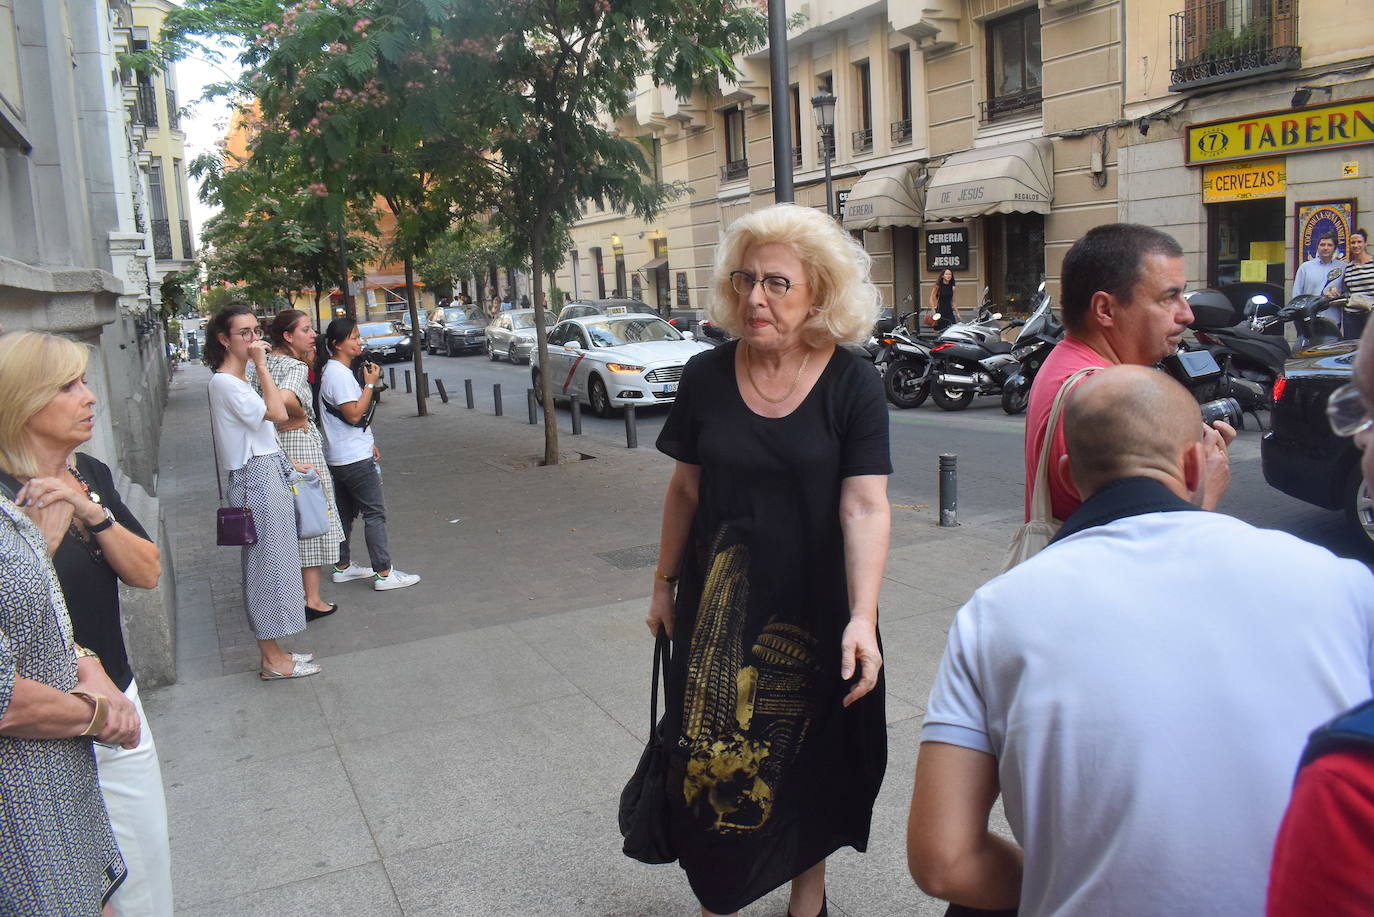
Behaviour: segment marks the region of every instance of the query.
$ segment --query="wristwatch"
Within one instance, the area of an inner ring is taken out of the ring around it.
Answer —
[[[367,383],[364,387],[370,390],[375,390],[377,384],[373,383]]]
[[[102,521],[92,526],[87,526],[87,531],[92,534],[97,534],[106,530],[113,526],[116,520],[111,510],[107,507],[102,507],[104,517]]]
[[[74,690],[68,693],[74,696],[82,697],[93,704],[93,712],[91,720],[83,732],[77,734],[81,737],[88,737],[97,736],[105,727],[108,714],[108,701],[106,697],[96,693],[79,690]]]

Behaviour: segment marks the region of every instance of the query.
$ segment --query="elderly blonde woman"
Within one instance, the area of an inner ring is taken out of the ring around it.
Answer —
[[[880,381],[873,370],[836,345],[869,335],[879,307],[866,253],[824,214],[794,205],[777,205],[747,215],[732,224],[717,250],[710,318],[739,340],[694,357],[685,368],[675,403],[658,440],[657,447],[677,461],[664,501],[660,552],[647,624],[672,636],[666,739],[670,755],[667,788],[676,853],[706,917],[734,912],[791,880],[791,917],[826,915],[824,859],[842,846],[866,849],[873,803],[887,762],[877,605],[891,525],[886,490],[890,467],[887,414]]]
[[[114,895],[107,912],[118,915],[172,913],[165,804],[156,751],[142,716],[120,629],[119,581],[149,588],[158,581],[159,553],[117,495],[109,467],[74,450],[91,438],[96,401],[84,381],[89,349],[63,338],[34,332],[0,336],[0,775],[0,914],[93,915]],[[91,738],[102,743],[93,756]]]

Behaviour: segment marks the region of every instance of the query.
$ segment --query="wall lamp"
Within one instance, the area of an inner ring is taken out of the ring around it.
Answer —
[[[1318,91],[1326,93],[1328,100],[1332,97],[1332,87],[1328,86],[1299,86],[1292,95],[1291,102],[1291,106],[1295,108],[1304,106],[1308,103],[1313,91]]]

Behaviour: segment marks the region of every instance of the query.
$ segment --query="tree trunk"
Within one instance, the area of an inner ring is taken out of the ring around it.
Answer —
[[[415,374],[415,390],[418,416],[427,416],[426,387],[423,383],[424,368],[423,349],[417,346],[418,312],[413,269],[413,259],[408,256],[403,260],[406,292],[412,331],[411,335],[412,355]]]
[[[346,214],[341,222],[337,237],[342,281],[340,288],[344,303],[346,314],[349,318],[357,319],[356,304],[355,299],[350,291],[348,264],[348,253],[346,233]]]
[[[320,312],[320,303],[323,293],[322,285],[316,283],[313,288],[314,292],[314,311],[313,317],[315,328],[317,332],[322,332],[326,329]]]
[[[536,225],[531,240],[532,264],[536,266],[533,271],[533,304],[535,312],[538,358],[541,386],[540,397],[544,412],[545,448],[544,465],[556,465],[560,463],[559,435],[553,397],[552,380],[548,372],[547,313],[542,303],[542,273],[538,266],[543,263],[544,232],[541,220]]]

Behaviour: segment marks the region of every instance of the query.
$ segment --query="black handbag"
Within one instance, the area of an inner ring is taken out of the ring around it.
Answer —
[[[671,659],[671,641],[661,630],[655,642],[651,693],[650,726],[649,738],[636,769],[621,794],[619,808],[619,827],[624,840],[623,852],[630,858],[649,864],[665,864],[678,859],[670,839],[668,802],[666,778],[668,753],[663,737],[664,723],[658,718],[658,695],[662,684],[666,704],[667,669]]]

